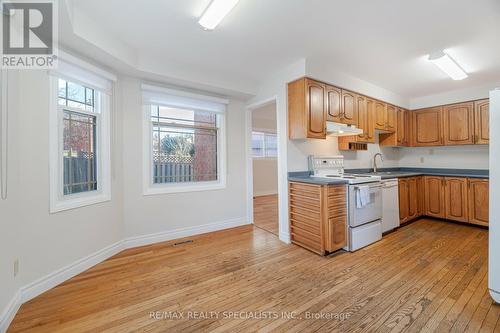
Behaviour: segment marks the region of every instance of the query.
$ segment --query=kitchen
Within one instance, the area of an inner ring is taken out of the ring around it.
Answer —
[[[417,166],[381,168],[376,164],[383,162],[384,155],[377,151],[372,158],[370,167],[345,169],[343,156],[309,156],[309,170],[289,173],[290,229],[292,242],[319,254],[325,255],[341,249],[354,251],[381,240],[384,233],[393,231],[422,217],[427,217],[463,223],[476,227],[488,227],[489,215],[489,169],[436,168],[426,167],[425,163]],[[432,147],[465,146],[469,149],[487,146],[489,142],[489,99],[484,99],[430,107],[416,110],[407,110],[397,106],[305,77],[288,84],[288,103],[289,139],[294,140],[326,140],[328,135],[338,139],[338,152],[368,151],[368,145],[378,145],[382,149],[388,147]]]

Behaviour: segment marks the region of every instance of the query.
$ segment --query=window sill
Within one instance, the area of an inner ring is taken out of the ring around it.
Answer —
[[[211,183],[202,184],[190,183],[190,184],[160,185],[150,185],[144,189],[144,196],[154,195],[169,194],[178,193],[193,192],[208,191],[226,189],[226,184],[222,182],[209,182]]]
[[[50,213],[56,213],[64,211],[83,207],[101,203],[111,201],[111,196],[107,194],[101,194],[92,195],[88,195],[60,200],[51,204],[50,209]]]

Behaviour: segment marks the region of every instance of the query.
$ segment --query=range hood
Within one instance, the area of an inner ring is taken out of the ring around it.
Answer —
[[[353,125],[349,125],[333,122],[327,121],[327,135],[332,136],[350,136],[363,134],[363,130],[358,128],[357,127]]]

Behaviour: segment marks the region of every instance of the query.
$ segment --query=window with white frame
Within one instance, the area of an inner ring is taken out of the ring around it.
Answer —
[[[276,133],[265,132],[261,131],[252,131],[252,152],[253,158],[273,158],[277,157],[277,137]]]
[[[167,193],[216,189],[225,187],[224,123],[225,105],[219,102],[204,101],[203,96],[187,94],[175,95],[175,91],[165,91],[161,88],[150,88],[145,93],[145,151],[150,156],[144,156],[149,165],[145,165],[145,194]]]
[[[50,135],[50,152],[51,212],[56,212],[88,205],[110,200],[110,106],[111,82],[81,68],[63,62],[61,71],[51,72],[51,86]]]

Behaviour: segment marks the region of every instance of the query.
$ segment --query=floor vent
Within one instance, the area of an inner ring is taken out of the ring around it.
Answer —
[[[190,243],[193,243],[193,240],[185,240],[187,241],[177,242],[179,243],[175,243],[171,246],[175,247],[183,245]]]

